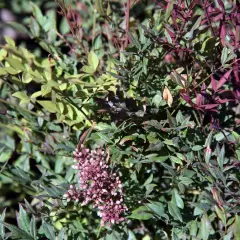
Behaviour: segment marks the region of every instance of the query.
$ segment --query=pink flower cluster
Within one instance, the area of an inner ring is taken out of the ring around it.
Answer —
[[[101,218],[101,225],[118,223],[125,219],[121,216],[127,209],[123,202],[123,198],[122,185],[120,180],[116,173],[112,173],[112,172],[108,165],[108,155],[105,150],[99,147],[95,150],[91,150],[87,148],[82,144],[79,149],[78,147],[73,153],[75,157],[74,160],[77,163],[72,167],[78,170],[79,182],[79,188],[75,188],[75,187],[71,185],[69,191],[64,195],[68,201],[73,200],[77,202],[81,201],[83,206],[89,203],[93,203],[95,207],[99,210],[98,214]]]

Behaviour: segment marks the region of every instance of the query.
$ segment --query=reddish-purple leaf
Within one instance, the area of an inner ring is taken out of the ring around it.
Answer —
[[[235,42],[235,48],[239,46],[240,40],[240,25],[237,25],[236,28]]]
[[[212,17],[212,21],[215,22],[216,22],[222,19],[224,15],[221,13],[220,14],[216,15],[218,16]]]
[[[175,39],[175,35],[173,30],[167,26],[166,25],[166,29],[168,33],[172,39],[172,40]]]
[[[219,81],[217,85],[217,89],[218,89],[223,86],[228,79],[232,71],[232,69],[231,69],[223,75]]]
[[[161,9],[165,8],[164,4],[159,2],[156,0],[155,1],[155,2]]]
[[[235,92],[238,98],[240,98],[240,91],[236,90],[238,91]]]
[[[226,29],[224,24],[222,24],[220,28],[220,37],[222,45],[225,46],[225,41],[226,33]]]
[[[187,8],[192,9],[196,6],[196,5],[198,2],[198,0],[194,0],[192,1],[191,2],[189,7]]]
[[[207,110],[215,108],[220,104],[205,104],[207,105],[202,105],[202,107],[203,107]]]
[[[236,80],[236,82],[240,83],[239,75],[239,71],[237,66],[234,70],[234,76]]]
[[[225,96],[227,93],[227,96],[232,95],[234,95],[232,91],[231,90],[221,89],[223,90],[218,90],[218,95],[222,95],[221,96],[224,94]]]
[[[230,101],[233,101],[233,99],[219,99],[218,102],[222,104]]]
[[[205,92],[206,88],[206,84],[204,82],[201,87],[201,91],[204,92]]]
[[[190,96],[187,94],[181,94],[182,98],[188,103],[192,102]]]
[[[215,93],[217,89],[217,84],[215,78],[214,80],[213,76],[211,76],[211,84],[212,88],[214,91]]]
[[[169,9],[171,6],[171,1],[169,1],[166,7],[166,9]]]
[[[204,104],[204,99],[202,95],[203,94],[197,94],[196,101],[196,105],[200,106]]]

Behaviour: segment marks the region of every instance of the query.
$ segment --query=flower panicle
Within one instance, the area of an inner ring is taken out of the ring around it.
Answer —
[[[75,165],[71,166],[78,171],[79,181],[79,186],[78,188],[71,185],[69,189],[65,195],[68,201],[72,201],[81,202],[81,205],[85,205],[93,202],[93,206],[98,209],[98,214],[101,218],[101,225],[104,226],[106,222],[108,225],[117,224],[124,220],[124,218],[120,216],[129,209],[124,205],[122,186],[120,179],[116,173],[112,173],[110,168],[108,164],[108,154],[103,148],[99,147],[94,150],[91,150],[82,145],[73,152]]]

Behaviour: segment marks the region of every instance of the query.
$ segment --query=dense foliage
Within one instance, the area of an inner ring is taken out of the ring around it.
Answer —
[[[95,1],[85,0],[73,2],[59,1],[37,2],[26,5],[24,0],[20,7],[33,13],[19,22],[9,22],[8,25],[29,36],[36,46],[34,50],[28,50],[26,42],[20,40],[18,46],[12,38],[6,37],[0,51],[0,128],[0,184],[1,188],[0,205],[0,239],[145,239],[206,239],[240,240],[240,234],[240,133],[239,129],[240,99],[240,5],[237,1],[225,0],[213,0],[199,1],[195,0],[143,1]],[[18,15],[17,7],[12,3],[12,11]]]

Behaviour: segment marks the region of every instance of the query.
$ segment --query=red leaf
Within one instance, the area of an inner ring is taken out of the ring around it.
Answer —
[[[226,33],[226,29],[224,24],[222,24],[220,30],[220,37],[222,45],[225,46],[225,41]]]
[[[222,104],[230,101],[235,101],[232,99],[219,99],[218,102]]]
[[[216,22],[222,19],[223,18],[223,14],[221,12],[220,14],[214,17],[212,17],[212,21],[215,22]]]
[[[217,0],[219,4],[223,11],[225,11],[225,8],[223,2],[221,0]]]
[[[215,93],[217,89],[217,84],[215,78],[214,80],[213,76],[211,76],[211,84],[212,88],[214,91]]]
[[[203,105],[204,101],[204,99],[202,95],[201,94],[197,94],[196,101],[196,105],[201,106],[199,105]]]
[[[236,28],[235,42],[235,47],[238,47],[240,42],[240,25],[237,25]]]
[[[192,105],[193,105],[193,101],[192,103],[190,96],[188,94],[184,93],[185,94],[181,94],[182,98],[188,103]]]
[[[234,70],[234,74],[236,81],[236,82],[240,83],[239,73],[239,69],[238,71],[237,66]]]
[[[232,71],[232,69],[231,69],[223,75],[219,81],[217,85],[217,89],[218,89],[223,86],[228,79]]]
[[[215,108],[220,104],[205,104],[207,105],[202,105],[202,107],[204,107],[207,111],[207,109],[211,109]]]
[[[207,84],[203,83],[201,88],[202,89],[200,90],[205,92],[206,88],[206,85]]]
[[[166,29],[168,33],[172,39],[175,39],[175,36],[174,31],[167,26],[166,25]]]

